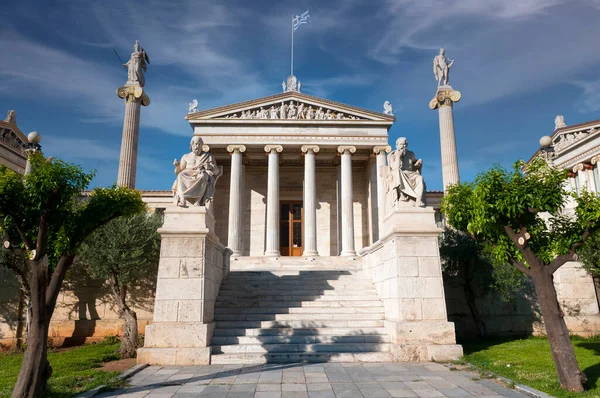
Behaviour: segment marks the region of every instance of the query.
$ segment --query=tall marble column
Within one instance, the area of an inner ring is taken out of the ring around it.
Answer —
[[[317,245],[317,236],[316,213],[317,202],[316,195],[316,155],[319,151],[319,147],[315,145],[303,145],[300,150],[305,154],[304,183],[304,194],[303,198],[304,216],[304,245],[303,256],[318,256]]]
[[[352,174],[352,154],[356,152],[356,147],[352,146],[339,146],[338,151],[341,155],[341,191],[342,225],[341,238],[342,246],[340,256],[352,256],[356,255],[354,239],[353,197]]]
[[[382,169],[386,164],[386,155],[391,152],[391,148],[388,144],[384,146],[376,146],[372,149],[376,155],[376,178],[377,206],[376,217],[378,229],[377,228],[378,233],[376,239],[373,239],[374,242],[380,239],[383,233],[383,224],[385,217],[385,186],[382,174]]]
[[[241,193],[242,189],[242,155],[246,150],[245,145],[229,145],[226,150],[231,153],[230,191],[229,202],[228,242],[228,246],[232,251],[232,257],[239,257],[242,253],[242,197]]]
[[[122,140],[117,185],[131,188],[135,188],[139,126],[141,105],[146,106],[150,104],[150,100],[138,82],[128,82],[125,86],[121,87],[117,90],[117,95],[126,100],[124,121],[123,125]]]
[[[280,210],[279,193],[279,155],[283,150],[282,145],[267,145],[263,148],[268,155],[268,176],[267,199],[266,237],[266,243],[265,256],[276,257],[280,256],[280,248],[279,235],[280,225],[279,214]]]
[[[453,103],[458,102],[461,98],[461,93],[455,90],[449,85],[443,85],[438,88],[435,98],[431,100],[429,107],[433,110],[439,108],[440,141],[444,192],[451,185],[459,183],[459,174],[456,145],[453,117]]]

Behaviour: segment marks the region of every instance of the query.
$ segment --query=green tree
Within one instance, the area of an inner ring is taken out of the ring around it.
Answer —
[[[467,233],[451,228],[445,228],[440,237],[440,255],[442,262],[442,270],[446,281],[451,285],[462,288],[466,303],[477,328],[480,337],[486,337],[488,333],[485,322],[480,314],[477,303],[487,297],[491,292],[504,301],[509,301],[514,298],[516,292],[526,290],[525,276],[508,264],[496,263],[489,250],[484,243],[475,239]]]
[[[536,159],[527,166],[527,173],[522,173],[523,161],[516,162],[511,170],[496,166],[478,176],[473,183],[462,183],[451,187],[443,200],[442,208],[451,226],[469,234],[474,238],[492,248],[491,253],[497,262],[510,264],[530,278],[534,285],[560,383],[563,388],[574,391],[582,391],[586,378],[579,368],[553,282],[553,275],[565,262],[576,260],[576,251],[591,234],[600,227],[600,197],[585,192],[575,199],[577,203],[574,216],[564,215],[562,210],[569,195],[565,188],[566,172],[548,167],[542,159]]]
[[[156,279],[160,248],[160,236],[157,231],[162,223],[161,215],[141,213],[130,217],[120,217],[113,220],[98,229],[85,240],[78,252],[77,263],[88,273],[95,278],[100,278],[107,280],[115,300],[120,318],[125,321],[125,328],[119,352],[122,357],[130,358],[135,356],[138,345],[138,330],[137,315],[128,303],[128,293],[142,281]]]
[[[23,363],[12,397],[38,397],[45,391],[47,379],[51,376],[52,370],[47,358],[47,342],[49,325],[63,281],[83,240],[96,229],[112,219],[121,215],[129,215],[142,211],[145,207],[139,192],[124,188],[95,188],[85,200],[80,200],[80,193],[87,188],[93,177],[93,173],[84,173],[80,167],[57,160],[49,162],[40,153],[29,156],[32,172],[22,176],[4,166],[0,166],[0,216],[5,237],[4,246],[25,257],[29,271],[27,280],[31,294],[31,317]]]
[[[577,251],[578,256],[584,268],[593,279],[597,302],[600,308],[600,232],[595,231]]]

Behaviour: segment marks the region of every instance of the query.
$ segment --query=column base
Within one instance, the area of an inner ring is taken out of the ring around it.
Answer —
[[[304,257],[315,257],[319,256],[318,252],[315,250],[305,250],[302,255]]]
[[[233,258],[240,257],[242,256],[242,252],[240,251],[233,251],[233,252],[230,257]]]
[[[356,251],[352,250],[350,251],[342,251],[340,254],[340,256],[357,256]]]
[[[281,256],[280,251],[265,251],[264,256],[267,257],[279,257]]]

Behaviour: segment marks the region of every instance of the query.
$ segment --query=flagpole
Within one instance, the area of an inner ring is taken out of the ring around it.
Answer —
[[[293,76],[293,61],[294,39],[294,17],[292,14],[292,25],[291,23],[292,31],[292,38],[291,55],[291,76]]]

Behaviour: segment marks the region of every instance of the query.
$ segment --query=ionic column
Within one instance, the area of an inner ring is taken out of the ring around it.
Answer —
[[[384,180],[382,174],[382,170],[386,163],[386,155],[391,152],[391,148],[388,144],[384,146],[377,146],[372,149],[376,155],[376,181],[377,185],[376,189],[377,195],[377,211],[375,212],[378,228],[378,233],[376,241],[380,238],[383,230],[383,224],[385,217],[385,189]]]
[[[341,238],[342,246],[340,256],[352,256],[356,255],[354,241],[353,197],[352,176],[352,154],[356,152],[356,147],[352,146],[339,146],[338,151],[341,155],[341,189],[342,225]]]
[[[239,257],[242,253],[242,243],[241,239],[242,233],[242,200],[241,196],[242,186],[242,155],[246,150],[245,145],[229,145],[226,150],[231,153],[230,193],[229,200],[229,213],[228,236],[228,245],[232,252],[232,257]]]
[[[122,136],[122,142],[120,156],[117,185],[131,188],[135,188],[139,128],[141,105],[147,106],[150,102],[149,98],[145,93],[142,87],[138,85],[120,87],[117,91],[118,96],[126,100],[125,113]]]
[[[461,98],[461,92],[453,90],[451,86],[440,86],[435,97],[429,104],[431,110],[439,108],[439,119],[440,133],[441,155],[444,190],[445,192],[450,185],[458,184],[459,180],[459,175],[457,155],[455,135],[453,119],[453,103],[458,102]]]
[[[279,212],[280,208],[279,197],[279,155],[283,150],[282,145],[266,145],[264,148],[268,155],[268,176],[267,199],[266,239],[266,243],[265,256],[276,257],[280,256],[279,227],[280,227]]]
[[[316,207],[317,206],[316,191],[316,155],[319,151],[319,147],[315,145],[303,145],[300,150],[305,154],[304,183],[304,195],[303,199],[304,215],[304,247],[303,256],[318,256],[317,245]]]

